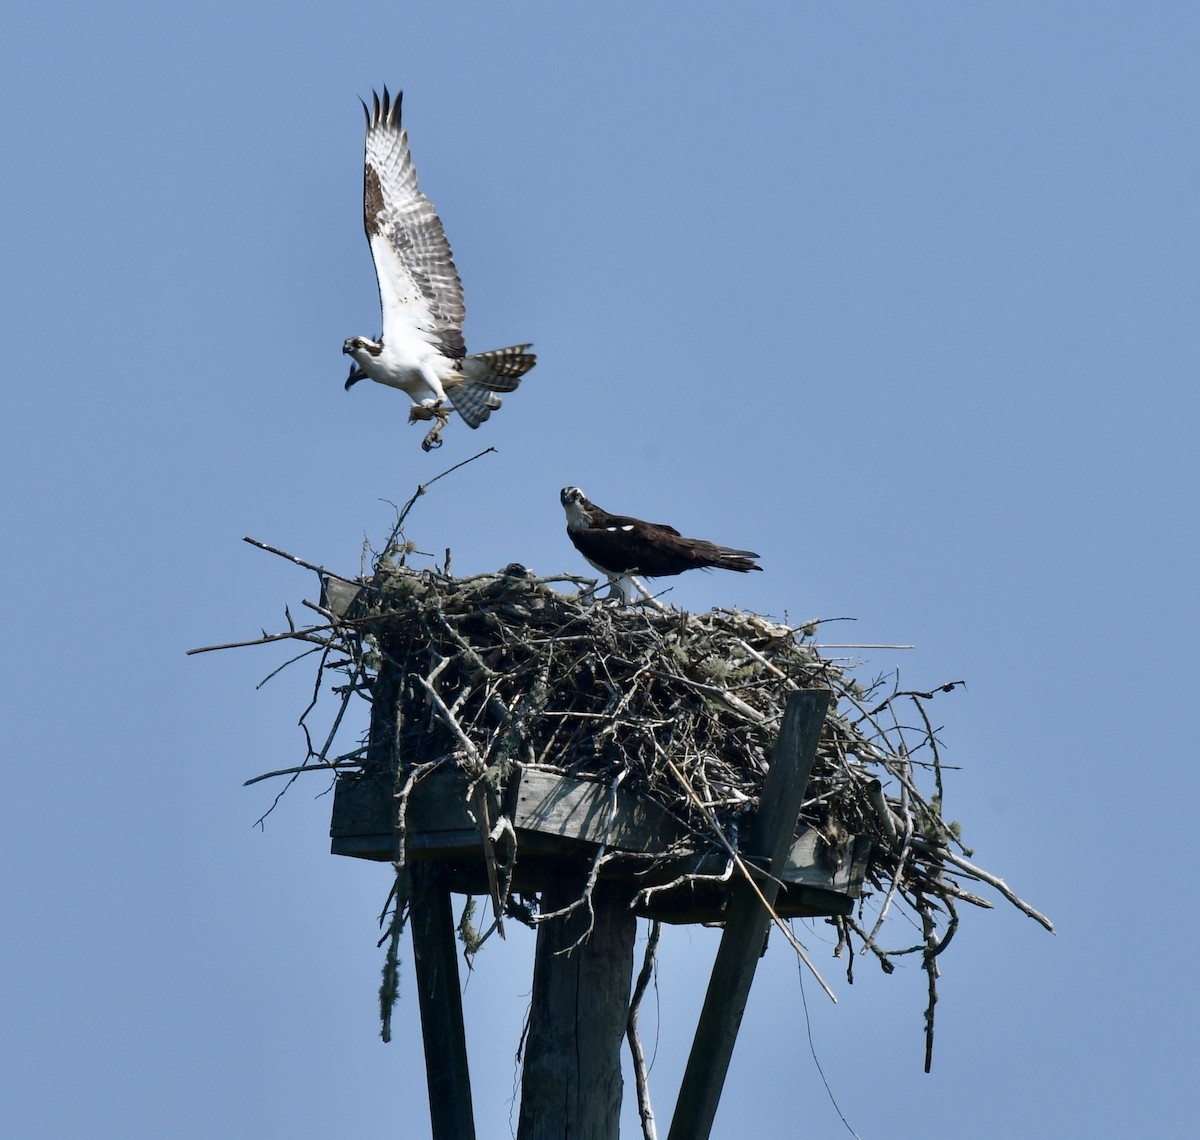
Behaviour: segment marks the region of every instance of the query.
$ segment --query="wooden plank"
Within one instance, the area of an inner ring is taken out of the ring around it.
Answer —
[[[438,863],[425,863],[411,865],[412,891],[409,922],[412,940],[422,1028],[433,1140],[474,1140],[475,1132],[455,939],[455,928],[444,870]]]
[[[478,824],[467,801],[467,778],[459,769],[446,767],[434,771],[416,784],[410,795],[406,818],[406,826],[411,832],[432,835],[439,832],[452,832],[464,830],[474,830],[478,839]]]
[[[479,827],[467,829],[447,831],[409,833],[406,838],[409,855],[415,859],[454,859],[467,858],[482,864],[483,860]]]
[[[598,882],[593,890],[591,911],[583,906],[568,915],[546,921],[539,926],[522,1079],[522,1090],[517,1140],[618,1140],[622,1091],[621,1056],[627,1020],[633,964],[636,920],[628,906],[632,888],[621,884]],[[587,874],[557,878],[541,894],[544,912],[564,908],[582,895]],[[567,953],[591,923],[590,937]]]
[[[820,832],[813,828],[805,828],[792,844],[786,855],[781,877],[785,883],[813,886],[847,893],[856,892],[854,881],[853,843],[847,842],[840,855],[833,850]],[[856,886],[861,886],[861,875]]]
[[[349,775],[339,775],[335,783],[330,833],[333,838],[391,835],[393,828],[391,796],[395,781],[392,774],[383,772],[367,774],[357,773]]]
[[[566,837],[595,844],[602,842],[608,832],[608,846],[614,850],[645,852],[663,851],[687,836],[683,827],[659,805],[618,787],[611,829],[609,823],[611,797],[609,783],[574,778],[532,767],[521,769],[513,819],[514,826],[547,835]]]
[[[394,836],[379,835],[353,836],[332,836],[330,847],[331,854],[336,855],[373,861],[394,861],[398,858],[397,844]]]
[[[854,911],[855,899],[841,892],[806,886],[789,887],[777,897],[775,905],[777,913],[783,918],[849,915]]]
[[[708,1140],[727,1071],[770,919],[751,887],[743,880],[733,882],[728,914],[667,1140]],[[791,843],[830,699],[829,690],[802,690],[790,694],[760,802],[746,849],[763,856],[772,875],[781,870]],[[768,881],[760,887],[768,903],[774,903],[779,889]]]
[[[393,861],[397,856],[397,845],[394,829],[394,779],[389,771],[372,772],[339,777],[335,786],[331,828],[331,853],[369,859]],[[414,857],[452,856],[473,853],[481,855],[479,830],[467,807],[465,776],[457,769],[448,767],[433,772],[417,784],[410,796],[406,820],[408,846]]]
[[[519,780],[513,780],[503,796],[516,820],[519,860],[532,871],[539,856],[587,860],[603,835],[609,802],[607,785],[529,768]],[[605,877],[637,882],[639,886],[660,885],[685,874],[720,874],[729,858],[722,850],[691,854],[684,850],[652,865],[635,857],[663,850],[658,844],[680,839],[684,832],[676,820],[656,806],[621,789],[609,850],[617,857],[601,872]],[[410,800],[407,842],[412,859],[482,859],[478,829],[466,809],[466,779],[458,769],[437,770],[416,786]],[[805,826],[793,840],[779,877],[790,887],[779,898],[780,913],[788,917],[817,913],[848,914],[844,899],[828,898],[829,910],[813,911],[813,898],[795,892],[801,886],[858,898],[872,845],[867,837],[852,838],[836,862],[819,832]],[[331,825],[331,850],[334,854],[383,861],[397,859],[396,840],[392,829],[392,777],[384,773],[339,777],[335,790]],[[637,914],[670,922],[721,922],[728,886],[688,885],[660,894]],[[632,854],[628,863],[618,858],[622,851]],[[524,879],[538,890],[538,879]],[[696,917],[686,918],[690,906]]]
[[[638,917],[665,922],[673,925],[702,923],[714,925],[725,923],[730,918],[729,892],[719,887],[698,887],[690,894],[682,892],[653,896],[649,903],[634,909]],[[774,903],[774,909],[781,918],[788,918],[845,915],[852,913],[856,901],[844,893],[807,886],[793,886],[779,892]]]
[[[567,838],[595,845],[605,838],[611,799],[608,783],[581,779],[532,767],[520,770],[513,776],[512,821],[515,827],[555,839]],[[415,786],[410,796],[406,823],[410,834],[465,831],[476,827],[466,801],[468,781],[459,769],[447,766],[430,773]],[[392,776],[382,771],[376,774],[341,777],[336,786],[331,834],[340,836],[382,834],[392,830]],[[686,831],[671,815],[653,802],[619,789],[608,843],[611,849],[641,852],[659,852],[686,837]]]
[[[858,897],[865,874],[870,845],[870,839],[851,838],[840,855],[835,855],[819,832],[805,824],[788,851],[782,871],[777,876],[786,886],[807,886],[842,892],[851,897]],[[666,883],[684,874],[720,875],[727,868],[730,856],[723,850],[709,850],[701,854],[681,853],[651,864],[623,865],[618,858],[612,863],[618,874],[635,875],[641,886],[654,886]],[[769,876],[753,857],[744,855],[747,866],[761,885]],[[705,884],[686,883],[676,889],[689,894]],[[673,892],[663,892],[662,897],[670,898]]]
[[[358,604],[363,591],[362,583],[346,580],[333,575],[322,575],[320,579],[322,588],[320,603],[322,607],[340,618],[357,615]]]

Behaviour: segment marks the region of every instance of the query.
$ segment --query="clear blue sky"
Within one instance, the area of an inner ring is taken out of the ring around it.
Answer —
[[[299,666],[254,689],[289,653],[279,646],[187,659],[183,649],[276,628],[316,590],[312,576],[239,541],[247,534],[348,572],[418,482],[490,443],[500,451],[442,482],[413,515],[410,536],[466,573],[520,561],[542,572],[586,569],[565,538],[556,491],[575,482],[603,505],[761,552],[766,574],[685,576],[670,597],[690,609],[730,603],[790,618],[853,616],[844,640],[916,644],[912,652],[871,654],[867,674],[896,668],[913,687],[964,677],[969,686],[936,702],[953,776],[946,805],[983,862],[1059,923],[1055,939],[1009,908],[969,913],[943,964],[935,1070],[921,1074],[923,978],[916,964],[887,979],[863,959],[849,988],[815,928],[802,931],[842,998],[834,1008],[806,987],[817,1053],[845,1114],[863,1138],[917,1135],[940,1125],[969,1138],[1192,1136],[1197,1004],[1189,956],[1200,935],[1187,881],[1197,784],[1193,721],[1197,607],[1200,9],[1189,3],[663,4],[217,4],[54,4],[10,11],[0,46],[1,317],[9,394],[0,429],[7,643],[4,665],[2,1114],[13,1136],[184,1137],[422,1136],[427,1113],[413,987],[406,973],[394,1045],[378,1042],[376,926],[388,870],[328,855],[329,798],[316,777],[290,792],[262,832],[252,829],[274,790],[243,779],[299,760],[311,674]],[[423,187],[442,213],[466,288],[470,347],[535,341],[541,364],[478,433],[453,422],[440,454],[422,454],[402,396],[369,384],[344,394],[343,338],[379,331],[374,279],[360,220],[362,118],[357,99],[384,84],[401,89]],[[775,943],[757,978],[717,1124],[717,1137],[843,1135],[810,1057],[795,959]],[[466,993],[480,1140],[507,1137],[533,938],[521,930],[481,954]],[[652,1088],[661,1120],[668,1118],[717,937],[675,930],[663,946]]]

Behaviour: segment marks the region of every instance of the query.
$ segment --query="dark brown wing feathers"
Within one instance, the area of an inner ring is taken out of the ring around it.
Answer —
[[[586,530],[571,532],[571,538],[581,553],[608,571],[615,573],[636,572],[649,577],[671,576],[695,568],[718,568],[744,572],[762,569],[753,560],[759,557],[756,553],[718,546],[708,541],[683,537],[676,529],[623,516],[605,516],[602,522],[593,517],[593,525]]]

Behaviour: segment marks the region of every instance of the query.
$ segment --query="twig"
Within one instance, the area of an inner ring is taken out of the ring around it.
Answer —
[[[412,496],[398,512],[398,516],[387,542],[384,546],[384,554],[388,551],[402,532],[404,522],[418,499],[436,482],[460,468],[486,455],[497,451],[496,447],[489,447],[443,471],[426,482],[418,485]]]
[[[285,661],[280,665],[269,673],[255,686],[256,690],[263,688],[268,681],[272,679],[286,668],[297,661],[318,651],[323,647],[323,643],[303,651]]]
[[[244,536],[243,541],[265,551],[276,555],[304,568],[312,570],[321,575],[340,577],[332,571],[256,539]]]
[[[701,682],[671,673],[650,670],[651,674],[679,683],[687,685],[720,701],[750,720],[760,724],[766,722],[768,718],[733,694],[720,686]]]
[[[878,820],[889,842],[893,848],[899,843],[899,837],[894,817],[883,795],[881,782],[877,779],[870,779],[866,785],[866,792]]]
[[[936,689],[927,691],[909,690],[899,690],[892,693],[885,701],[872,711],[877,714],[898,698],[904,696],[929,700],[933,700],[937,692],[952,692],[956,687],[965,686],[966,682],[962,680],[955,680],[939,685]]]
[[[802,945],[769,903],[740,856],[731,845],[709,810],[703,804],[688,781],[671,760],[667,759],[666,766],[680,782],[693,802],[709,819],[713,835],[726,849],[746,881],[757,896],[767,912],[773,924],[782,931],[784,936],[832,1001],[836,1003],[837,998],[811,961]]]
[[[861,643],[814,643],[809,647],[815,650],[837,649],[842,650],[846,649],[863,650],[910,650],[916,647],[912,644],[883,644]]]
[[[499,878],[493,841],[491,835],[490,809],[487,798],[487,791],[482,785],[485,768],[482,758],[474,744],[463,730],[460,723],[427,679],[416,673],[409,675],[424,688],[443,722],[456,737],[470,761],[474,778],[472,793],[475,804],[477,825],[480,831],[484,861],[495,920],[501,937],[505,938],[503,919],[503,900],[500,895]]]
[[[186,655],[192,655],[229,649],[256,646],[289,639],[310,641],[322,648],[327,642],[308,636],[314,633],[333,629],[333,625],[309,627],[305,629],[270,635],[264,634],[256,639],[198,647],[186,650]]]
[[[648,904],[653,896],[660,892],[669,892],[681,886],[705,882],[714,883],[726,883],[731,878],[735,865],[733,859],[728,859],[724,871],[717,873],[685,873],[668,882],[643,888],[634,898],[632,905],[641,906]]]
[[[359,766],[359,760],[350,758],[364,755],[367,749],[363,748],[355,752],[320,765],[305,764],[300,766],[276,770],[264,773],[244,781],[242,786],[249,786],[273,778],[285,775],[299,774],[308,772],[336,770],[347,768],[355,768]]]
[[[931,1072],[935,1021],[935,1008],[938,1000],[937,981],[940,972],[937,962],[937,941],[935,920],[928,900],[923,895],[917,898],[917,909],[920,916],[926,945],[923,954],[923,966],[927,975],[927,989],[928,999],[925,1017],[925,1036],[926,1040],[924,1070],[927,1073]]]
[[[896,867],[883,903],[876,921],[869,934],[868,941],[873,944],[877,935],[884,923],[896,892],[903,878],[910,849],[913,832],[911,816],[906,816],[904,838],[896,858]],[[860,953],[865,953],[865,947]]]
[[[895,964],[890,961],[889,953],[869,941],[865,930],[849,916],[842,916],[841,921],[849,929],[858,934],[860,938],[876,957],[885,974],[892,974],[895,970]],[[847,954],[848,970],[854,959],[854,953]]]
[[[594,925],[595,916],[592,904],[592,896],[600,869],[604,862],[608,845],[615,820],[618,789],[628,774],[628,769],[622,769],[611,782],[609,787],[608,808],[605,829],[592,860],[588,876],[581,896],[565,907],[549,912],[540,913],[534,921],[538,923],[568,915],[581,906],[586,906],[588,911],[588,925],[571,946],[555,951],[556,955],[569,955],[591,936]]]
[[[915,847],[949,863],[975,878],[991,886],[1006,898],[1012,905],[1044,927],[1049,933],[1056,933],[1053,923],[1049,918],[1031,906],[1013,892],[1002,879],[987,872],[941,845],[918,838],[913,841]]]
[[[443,722],[456,738],[470,762],[472,774],[477,776],[482,773],[484,766],[481,755],[454,715],[437,692],[426,678],[415,672],[410,675],[426,692]]]
[[[644,1140],[657,1140],[656,1125],[649,1092],[647,1067],[638,1027],[640,1005],[655,969],[657,949],[661,933],[661,922],[651,921],[643,962],[631,997],[626,1031],[633,1067],[639,1112]]]
[[[634,575],[630,575],[630,581],[641,597],[641,601],[662,613],[670,613],[670,608],[659,601],[658,595],[653,594],[641,579]],[[669,593],[669,587],[661,593]]]

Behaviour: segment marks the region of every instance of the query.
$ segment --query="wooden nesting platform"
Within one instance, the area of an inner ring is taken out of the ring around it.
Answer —
[[[614,798],[609,784],[530,766],[516,768],[499,794],[489,792],[491,820],[506,814],[516,835],[515,849],[503,838],[497,842],[497,859],[512,866],[512,890],[526,893],[537,892],[573,866],[586,870],[607,834],[601,878],[628,883],[636,890],[671,882],[689,874],[720,876],[730,862],[724,849],[705,845],[671,814],[651,800],[618,787]],[[466,775],[448,764],[422,779],[410,793],[406,821],[409,860],[438,860],[446,869],[451,890],[486,895],[487,883],[479,825],[469,810]],[[789,848],[775,909],[782,918],[849,914],[861,890],[871,846],[868,837],[849,838],[832,845],[818,830],[802,825]],[[331,828],[333,854],[380,861],[395,861],[398,855],[392,775],[359,772],[337,778]],[[724,880],[695,880],[655,893],[634,911],[640,916],[673,923],[722,922],[735,873]],[[752,869],[761,853],[743,850],[738,852]],[[752,816],[746,814],[737,831],[749,835]]]

